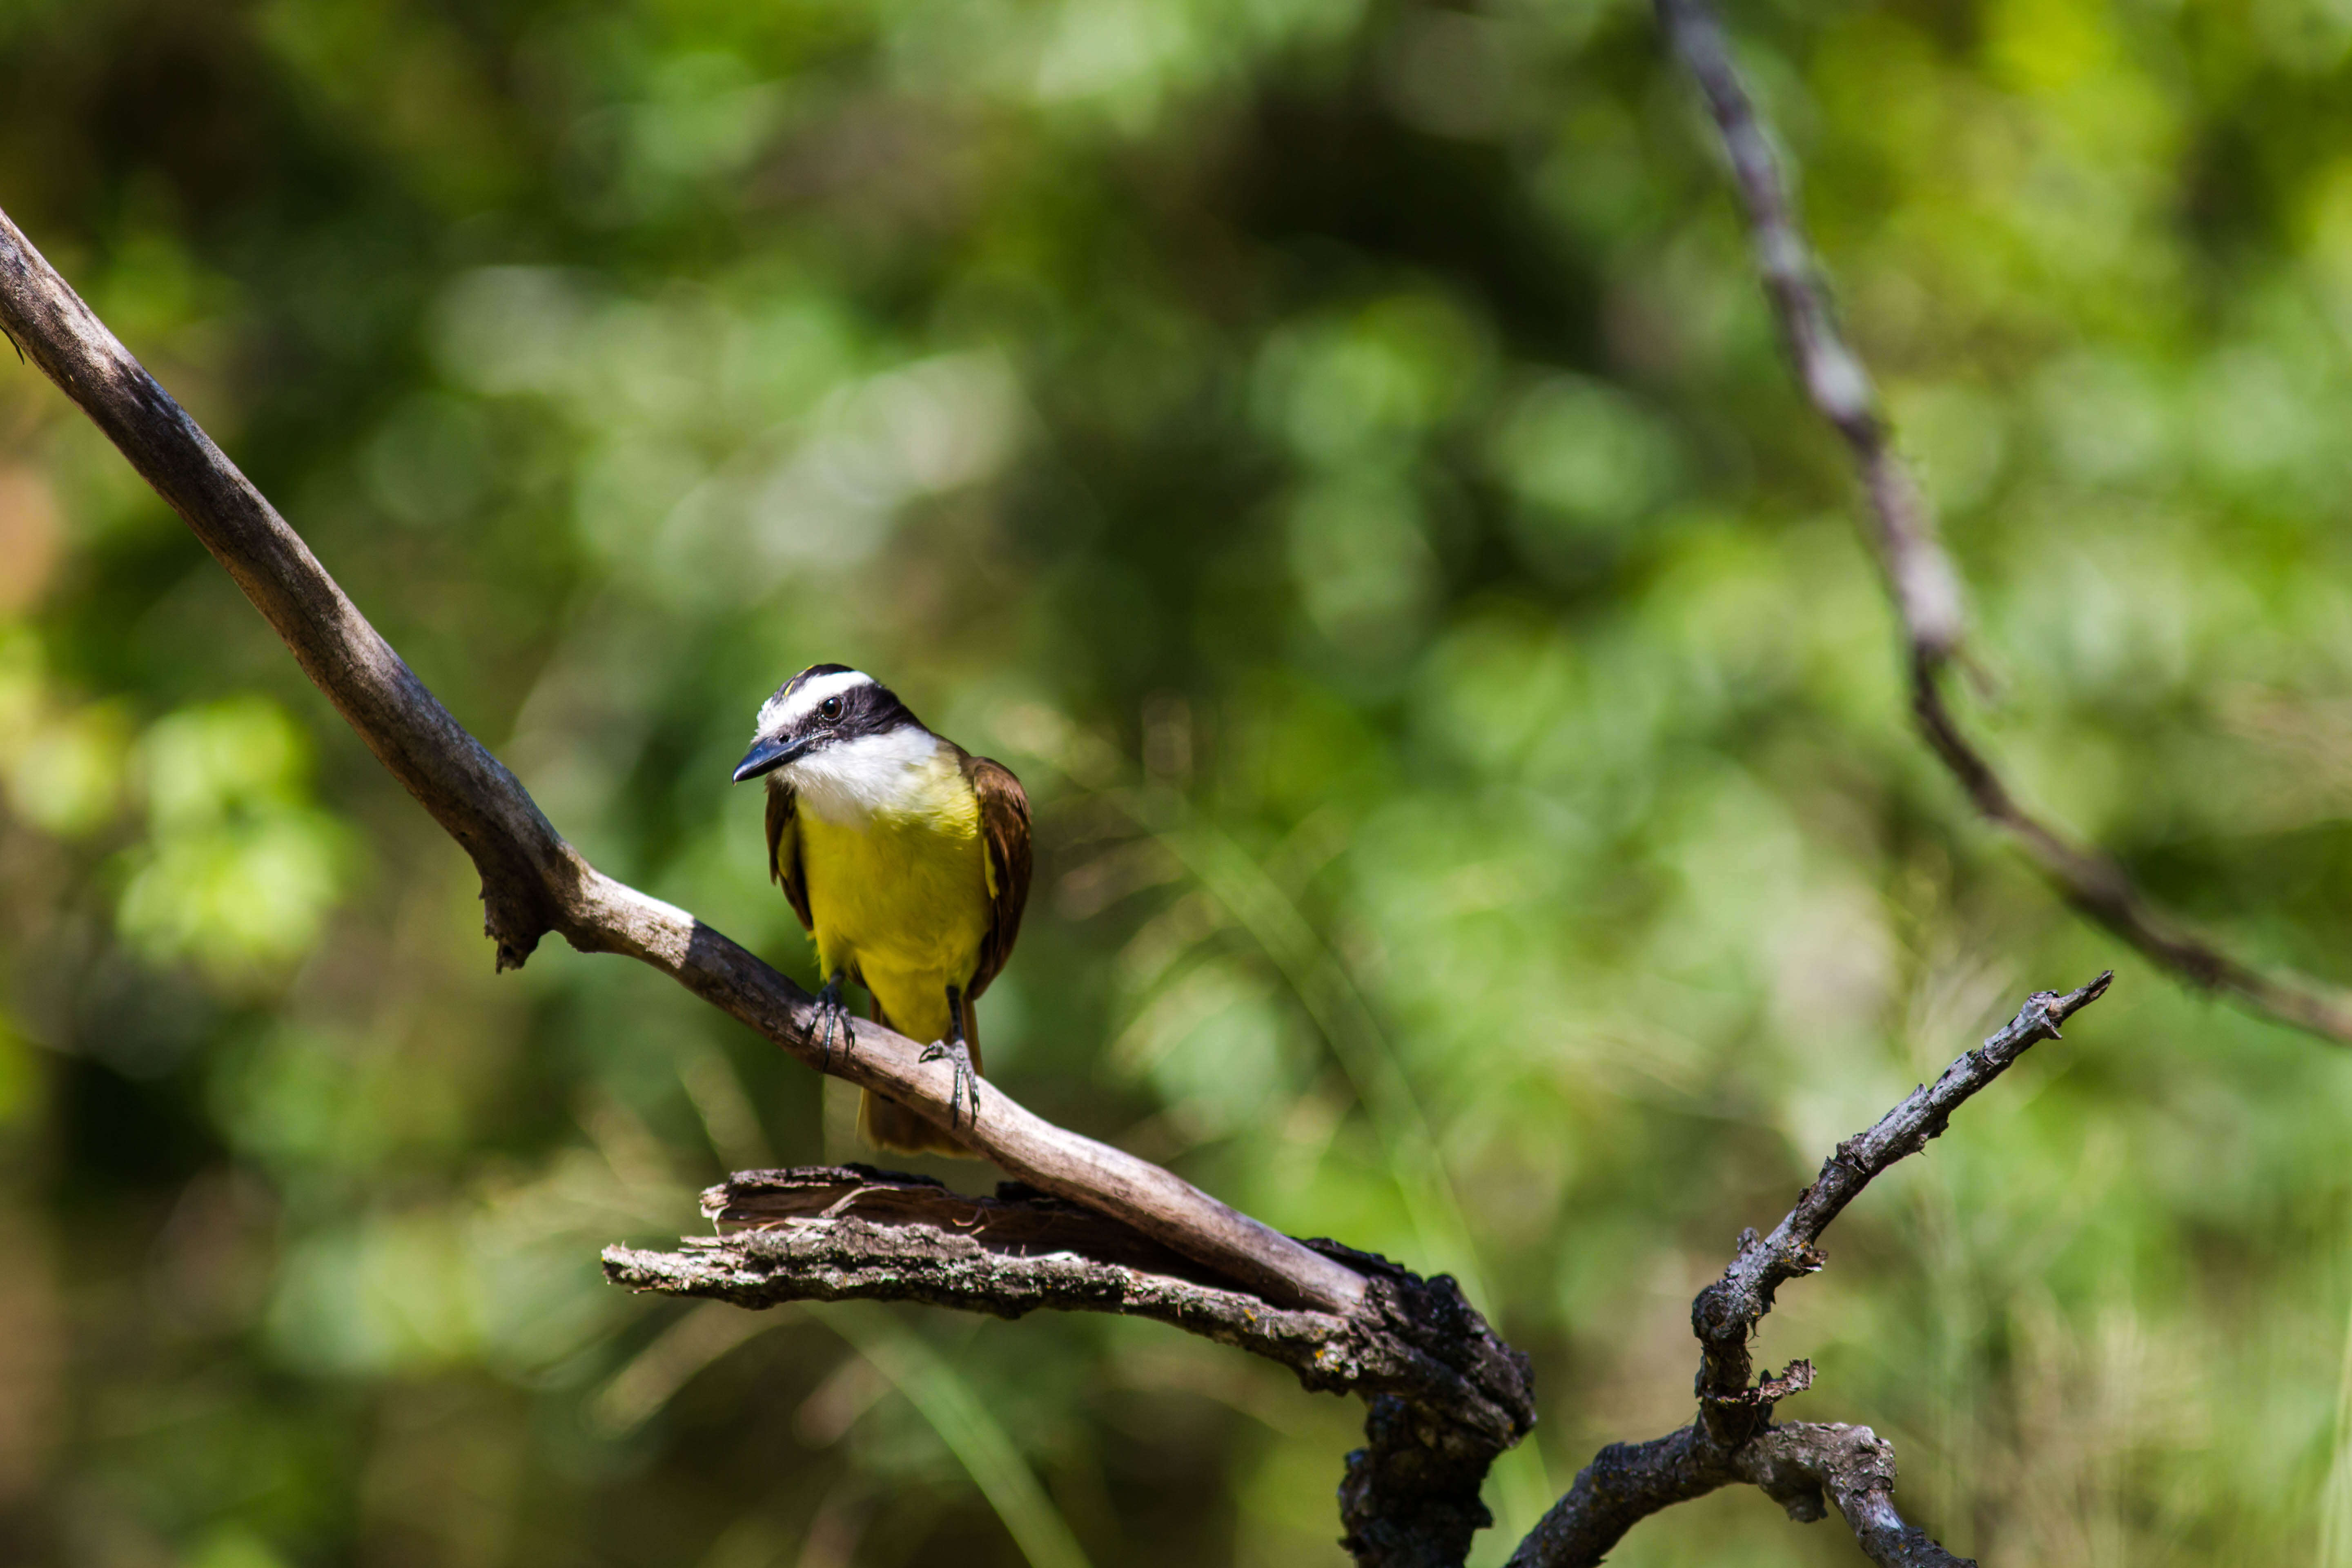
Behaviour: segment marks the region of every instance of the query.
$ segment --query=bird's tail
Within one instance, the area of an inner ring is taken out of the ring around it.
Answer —
[[[936,1124],[892,1100],[868,1089],[862,1092],[858,1116],[858,1131],[867,1142],[884,1149],[904,1152],[934,1152],[952,1157],[978,1158],[969,1147]],[[968,997],[963,1000],[964,1031],[975,1075],[982,1070],[973,1002]],[[874,1020],[887,1027],[892,1026],[877,999],[870,1009]]]

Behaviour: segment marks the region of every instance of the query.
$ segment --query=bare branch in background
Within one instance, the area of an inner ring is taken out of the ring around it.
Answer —
[[[1907,637],[1911,703],[1919,731],[1983,816],[2006,832],[2069,903],[2167,970],[2336,1043],[2352,1043],[2352,994],[2296,973],[2253,967],[2181,929],[2147,900],[2115,860],[2073,841],[2024,807],[1949,710],[1940,682],[1966,635],[1957,574],[1939,541],[1932,511],[1890,440],[1867,371],[1838,329],[1815,259],[1801,228],[1769,134],[1734,65],[1721,26],[1706,0],[1656,0],[1657,14],[1674,48],[1697,82],[1720,136],[1747,218],[1758,267],[1806,397],[1845,441],[1867,500],[1871,540]]]
[[[1888,1568],[1945,1568],[1961,1562],[1899,1518],[1894,1507],[1895,1463],[1892,1448],[1865,1427],[1811,1424],[1770,1425],[1773,1404],[1811,1385],[1814,1368],[1801,1361],[1750,1387],[1749,1338],[1771,1307],[1778,1286],[1825,1266],[1818,1243],[1827,1226],[1875,1176],[1942,1133],[1954,1112],[2041,1040],[2060,1038],[2060,1025],[2106,991],[2111,973],[2070,994],[2035,993],[2004,1028],[1950,1065],[1933,1085],[1918,1088],[1869,1130],[1841,1143],[1769,1237],[1744,1232],[1730,1267],[1694,1300],[1691,1322],[1701,1347],[1697,1417],[1686,1426],[1648,1443],[1605,1447],[1515,1552],[1509,1568],[1580,1568],[1599,1562],[1642,1518],[1736,1482],[1757,1485],[1802,1522],[1825,1518],[1825,1500],[1843,1516],[1867,1556]]]

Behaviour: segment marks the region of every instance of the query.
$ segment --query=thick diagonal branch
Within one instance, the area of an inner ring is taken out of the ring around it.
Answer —
[[[1341,1502],[1350,1549],[1366,1568],[1459,1568],[1475,1531],[1490,1521],[1478,1495],[1491,1461],[1527,1433],[1535,1416],[1528,1360],[1501,1342],[1448,1279],[1424,1280],[1381,1258],[1321,1241],[1303,1244],[1345,1263],[1369,1281],[1362,1305],[1349,1314],[1282,1307],[1238,1288],[1116,1219],[1010,1184],[986,1198],[960,1194],[929,1179],[849,1166],[740,1173],[703,1195],[719,1235],[688,1239],[674,1253],[609,1247],[604,1256],[608,1278],[633,1289],[717,1299],[756,1309],[794,1300],[902,1300],[1010,1318],[1040,1309],[1101,1311],[1155,1320],[1283,1363],[1310,1389],[1358,1394],[1370,1403],[1367,1447],[1350,1456]]]
[[[1953,1568],[1961,1562],[1900,1518],[1892,1502],[1895,1467],[1892,1449],[1866,1427],[1802,1424],[1776,1426],[1769,1420],[1776,1403],[1811,1385],[1815,1370],[1804,1361],[1753,1384],[1749,1341],[1781,1284],[1824,1267],[1819,1243],[1825,1229],[1875,1176],[1943,1133],[1955,1111],[2042,1040],[2056,1039],[2065,1020],[2105,993],[2111,972],[2071,993],[2033,993],[2006,1026],[1953,1062],[1933,1084],[1920,1087],[1866,1131],[1841,1142],[1769,1237],[1743,1231],[1733,1263],[1693,1301],[1691,1321],[1701,1348],[1697,1415],[1689,1425],[1648,1443],[1606,1447],[1515,1552],[1509,1568],[1583,1568],[1600,1562],[1635,1523],[1655,1512],[1737,1482],[1757,1485],[1801,1521],[1825,1517],[1824,1498],[1838,1509],[1871,1561],[1894,1568]]]
[[[2352,1043],[2352,994],[2299,973],[2251,965],[2183,929],[2148,901],[2113,858],[2074,841],[2026,808],[1951,712],[1940,682],[1966,634],[1956,572],[1938,538],[1932,510],[1892,443],[1866,370],[1840,331],[1768,132],[1733,62],[1720,25],[1706,0],[1656,0],[1656,12],[1674,47],[1696,81],[1720,136],[1749,228],[1756,262],[1799,379],[1814,408],[1838,431],[1851,453],[1867,504],[1869,536],[1907,638],[1912,709],[1919,732],[1985,817],[2005,831],[2068,903],[2172,973],[2338,1043]]]
[[[487,922],[502,968],[520,964],[550,930],[583,951],[624,953],[652,965],[814,1067],[812,998],[781,973],[689,915],[599,873],[562,839],[513,775],[454,719],[355,607],[295,531],[85,305],[5,215],[0,215],[0,327],[102,430],[225,567],[370,749],[471,856],[481,874]],[[1036,1186],[1100,1210],[1276,1302],[1347,1313],[1365,1299],[1364,1276],[1231,1209],[1157,1166],[1047,1123],[983,1080],[974,1123],[958,1134],[999,1165]],[[947,1124],[951,1064],[919,1060],[920,1046],[872,1023],[856,1024],[854,1049],[832,1055],[830,1070]]]

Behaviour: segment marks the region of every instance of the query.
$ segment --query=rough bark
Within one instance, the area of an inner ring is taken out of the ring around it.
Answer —
[[[607,1277],[634,1289],[717,1299],[756,1309],[791,1300],[906,1300],[1009,1318],[1041,1309],[1103,1311],[1152,1319],[1283,1363],[1309,1389],[1358,1394],[1370,1401],[1367,1448],[1349,1456],[1340,1497],[1348,1545],[1359,1563],[1381,1568],[1444,1568],[1463,1563],[1475,1531],[1491,1522],[1478,1494],[1492,1459],[1524,1436],[1534,1421],[1532,1381],[1526,1358],[1499,1340],[1448,1278],[1424,1280],[1382,1258],[1320,1240],[1301,1244],[1344,1263],[1369,1281],[1362,1306],[1346,1315],[1273,1305],[1116,1219],[1012,1183],[987,1197],[959,1194],[934,1180],[853,1165],[739,1173],[702,1197],[719,1234],[687,1239],[675,1253],[609,1247],[604,1256]]]
[[[1887,1568],[1949,1568],[1963,1562],[1901,1519],[1892,1500],[1895,1474],[1893,1448],[1864,1426],[1771,1423],[1775,1404],[1811,1386],[1815,1369],[1802,1361],[1751,1384],[1750,1339],[1782,1284],[1824,1267],[1819,1243],[1827,1227],[1875,1176],[1943,1133],[1955,1111],[2042,1040],[2061,1038],[2060,1025],[2106,992],[2111,973],[2073,992],[2032,994],[2007,1026],[1952,1063],[1934,1083],[1918,1088],[1869,1129],[1840,1143],[1769,1236],[1743,1231],[1730,1266],[1693,1301],[1691,1321],[1699,1347],[1698,1412],[1690,1425],[1644,1444],[1612,1444],[1601,1450],[1510,1558],[1510,1568],[1583,1568],[1600,1562],[1633,1525],[1659,1510],[1737,1482],[1757,1485],[1801,1522],[1826,1517],[1825,1499],[1843,1515],[1866,1556]]]
[[[1785,1508],[1790,1518],[1805,1523],[1824,1517],[1823,1496],[1838,1509],[1867,1558],[1885,1568],[1976,1568],[1972,1560],[1955,1557],[1920,1530],[1905,1523],[1893,1506],[1896,1462],[1891,1447],[1864,1426],[1796,1423],[1773,1427],[1745,1447],[1734,1458],[1738,1479],[1756,1485]]]
[[[1721,26],[1706,0],[1655,0],[1661,26],[1698,87],[1720,138],[1748,227],[1757,266],[1799,381],[1814,408],[1841,436],[1851,456],[1866,504],[1869,538],[1905,633],[1912,711],[1919,733],[1984,817],[2004,831],[2065,901],[2168,971],[2336,1043],[2352,1043],[2352,993],[2299,973],[2250,964],[2186,930],[2150,902],[2113,858],[2079,844],[2028,809],[1952,713],[1942,681],[1966,638],[1966,624],[1957,574],[1941,543],[1931,508],[1894,446],[1865,366],[1841,332],[1765,126],[1732,60]]]

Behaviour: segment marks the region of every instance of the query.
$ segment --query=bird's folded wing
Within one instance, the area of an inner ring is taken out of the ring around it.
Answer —
[[[793,791],[774,774],[769,775],[766,811],[766,835],[772,878],[782,886],[803,930],[814,929],[805,879],[802,871],[800,845],[796,824],[796,798]]]
[[[991,904],[989,926],[968,994],[976,998],[1005,964],[1016,940],[1032,876],[1031,822],[1026,795],[1013,773],[991,758],[967,756],[962,766],[979,801],[981,826],[989,858]]]

